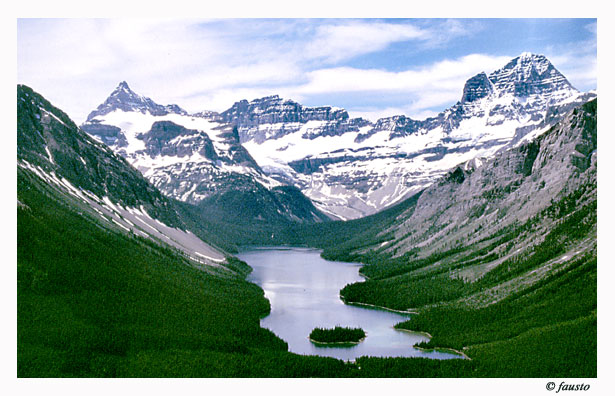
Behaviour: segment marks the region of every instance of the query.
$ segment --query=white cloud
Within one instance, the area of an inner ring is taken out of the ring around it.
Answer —
[[[189,97],[182,97],[180,102],[182,107],[192,112],[196,112],[202,110],[222,111],[228,109],[236,102],[242,99],[252,99],[280,93],[276,90],[257,88],[245,88],[239,87],[237,88],[226,88],[199,93]]]
[[[391,73],[384,71],[335,68],[310,71],[316,64],[335,62],[380,50],[394,42],[409,40],[423,42],[434,39],[436,30],[450,30],[450,24],[439,24],[437,29],[418,28],[410,24],[349,20],[185,20],[163,19],[59,19],[57,20],[20,20],[18,52],[19,80],[45,92],[58,92],[68,86],[83,85],[81,92],[66,94],[60,101],[78,123],[103,99],[119,81],[126,80],[141,93],[163,103],[175,102],[187,108],[201,104],[200,108],[218,110],[229,102],[228,96],[232,89],[236,93],[235,100],[241,99],[240,93],[276,91],[290,95],[295,99],[317,92],[337,92],[347,90],[359,81],[366,85],[362,90],[412,90],[422,86],[420,72]],[[453,34],[461,34],[462,29],[455,28]]]
[[[379,51],[396,42],[411,42],[417,47],[433,47],[441,45],[455,38],[467,35],[480,29],[479,23],[455,20],[442,20],[424,27],[408,22],[402,23],[363,21],[353,21],[340,21],[322,24],[317,28],[313,38],[307,44],[301,54],[305,58],[321,60],[326,63],[335,63],[358,56]]]
[[[367,94],[377,93],[381,95],[393,94],[398,97],[401,93],[407,96],[407,105],[403,108],[414,115],[432,114],[431,108],[441,106],[441,108],[457,100],[461,97],[463,87],[467,79],[483,71],[488,73],[504,65],[512,57],[508,56],[491,56],[479,54],[472,54],[457,59],[440,61],[433,64],[416,69],[412,69],[396,72],[374,69],[359,69],[347,67],[322,69],[307,73],[309,80],[307,84],[297,87],[296,92],[302,95],[363,92]]]
[[[323,59],[329,62],[336,62],[356,56],[380,50],[394,42],[412,40],[423,40],[428,37],[428,33],[410,24],[370,23],[354,21],[329,25],[323,25],[318,28],[315,38],[307,44],[304,54],[307,58]]]
[[[204,90],[213,90],[242,85],[267,84],[278,84],[297,77],[298,70],[294,63],[290,63],[270,54],[262,45],[251,45],[225,37],[225,32],[212,29],[198,29],[194,27],[203,21],[178,20],[120,19],[103,20],[91,19],[71,19],[67,20],[20,20],[18,39],[18,80],[44,93],[64,91],[65,98],[59,100],[79,123],[86,114],[105,98],[119,81],[127,80],[133,88],[138,87],[140,93],[162,102],[176,99],[181,104],[181,99]],[[66,88],[75,84],[80,81],[83,88],[76,92],[68,92]],[[263,55],[270,59],[259,59],[259,53]]]
[[[126,80],[134,90],[163,104],[176,103],[190,111],[224,110],[238,100],[274,94],[299,101],[312,98],[354,96],[355,102],[346,107],[372,114],[401,109],[406,115],[421,117],[444,108],[460,98],[465,80],[482,71],[489,72],[503,66],[513,56],[496,56],[473,54],[438,61],[418,67],[409,66],[405,69],[367,68],[352,67],[348,60],[362,55],[373,54],[401,41],[418,53],[427,48],[432,49],[481,30],[480,22],[461,20],[433,20],[426,22],[320,19],[243,20],[103,19],[21,20],[18,26],[18,80],[31,86],[62,107],[78,123],[110,93],[119,81]],[[577,86],[595,81],[595,50],[558,48],[551,51],[554,63]],[[364,99],[379,97],[378,104],[373,101],[359,104]]]

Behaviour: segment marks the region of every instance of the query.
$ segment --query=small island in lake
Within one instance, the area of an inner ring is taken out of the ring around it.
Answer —
[[[360,328],[350,328],[337,326],[332,329],[327,329],[317,328],[313,329],[309,336],[310,341],[319,344],[357,344],[363,340],[366,336],[364,330]]]

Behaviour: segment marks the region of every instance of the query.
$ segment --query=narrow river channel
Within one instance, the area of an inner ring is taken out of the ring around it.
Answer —
[[[360,265],[349,263],[327,261],[321,258],[319,250],[300,248],[259,248],[240,253],[238,257],[249,264],[254,270],[248,279],[262,287],[271,304],[271,313],[261,321],[261,326],[269,329],[288,343],[290,351],[298,354],[328,356],[350,361],[362,356],[399,357],[425,357],[439,359],[460,358],[458,354],[436,351],[422,351],[412,346],[429,338],[421,334],[401,331],[392,328],[397,323],[408,319],[408,315],[377,309],[373,309],[343,304],[338,293],[346,284],[363,281],[358,272]],[[309,341],[308,336],[314,327],[330,328],[337,325],[348,327],[361,327],[367,334],[367,338],[357,345],[348,347],[317,346]]]

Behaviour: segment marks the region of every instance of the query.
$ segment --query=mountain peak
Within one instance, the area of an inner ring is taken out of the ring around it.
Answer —
[[[260,98],[254,99],[252,102],[272,101],[284,100],[277,94],[273,94],[271,95],[265,96]]]
[[[526,52],[528,51],[524,52],[523,52],[516,58],[514,59],[546,59],[546,57],[545,56],[541,54],[537,54],[530,52]]]
[[[526,97],[532,95],[540,95],[549,96],[557,93],[570,94],[578,92],[544,55],[536,54],[528,52],[524,52],[512,60],[502,68],[495,71],[489,75],[489,79],[501,94],[511,93],[518,97]]]
[[[107,100],[110,98],[117,98],[117,100],[124,102],[144,102],[150,98],[145,98],[135,92],[131,89],[126,81],[121,81],[111,94]]]
[[[532,68],[540,74],[542,74],[550,69],[556,69],[552,64],[547,57],[541,54],[536,54],[529,52],[523,52],[518,56],[512,59],[506,67],[515,67],[519,68],[528,67]]]
[[[166,115],[170,113],[185,114],[187,113],[177,105],[169,105],[165,106],[158,104],[151,99],[138,94],[131,89],[126,81],[121,81],[107,99],[87,116],[86,122],[92,121],[96,116],[103,116],[117,110],[121,110],[125,112],[132,112],[149,113],[156,116]]]
[[[137,94],[131,89],[126,81],[121,81],[117,86],[110,96],[124,94],[136,97],[140,97],[141,96]]]

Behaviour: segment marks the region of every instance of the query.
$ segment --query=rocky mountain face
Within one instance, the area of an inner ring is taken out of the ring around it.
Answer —
[[[105,143],[141,172],[157,188],[170,197],[192,204],[198,204],[209,198],[208,202],[220,202],[214,196],[225,195],[230,192],[242,195],[264,194],[263,201],[274,205],[266,211],[273,217],[262,217],[263,212],[243,212],[244,217],[259,218],[263,221],[282,220],[308,222],[330,220],[307,200],[296,201],[296,208],[292,208],[294,200],[289,199],[289,190],[281,183],[267,176],[241,143],[237,127],[223,121],[219,114],[205,111],[190,115],[176,105],[163,106],[132,91],[123,81],[103,103],[89,115],[82,129],[101,142]],[[291,202],[285,206],[280,202]]]
[[[512,93],[518,97],[529,97],[535,95],[541,96],[546,102],[560,100],[562,96],[567,96],[565,91],[575,90],[566,79],[549,61],[545,56],[528,53],[524,53],[512,60],[504,67],[490,74],[489,79],[493,84],[497,91],[501,93]]]
[[[226,113],[234,116],[224,120],[237,124],[242,142],[263,169],[273,177],[297,186],[322,209],[344,218],[355,218],[378,211],[420,191],[457,164],[474,158],[489,157],[513,142],[518,142],[525,137],[532,138],[546,130],[571,108],[590,99],[594,95],[579,93],[543,55],[523,54],[492,74],[481,73],[468,80],[458,103],[434,117],[418,121],[402,115],[383,118],[374,123],[359,119],[337,118],[310,118],[313,111],[295,106],[276,97],[270,97],[251,102],[238,102]],[[287,104],[295,111],[291,122],[272,114],[280,114]],[[326,114],[346,114],[330,112]]]
[[[368,120],[359,119],[350,119],[348,114],[345,110],[328,106],[316,107],[306,107],[291,100],[284,100],[277,95],[273,95],[251,101],[243,100],[234,104],[231,108],[220,114],[220,120],[237,126],[241,142],[252,141],[262,143],[269,139],[276,139],[288,134],[294,133],[300,130],[303,124],[313,121],[320,122],[319,127],[305,130],[302,134],[302,138],[312,140],[320,136],[338,136],[350,131],[358,131],[362,127],[369,124]],[[262,125],[266,125],[270,128],[258,128]]]
[[[192,116],[177,106],[163,106],[133,92],[123,81],[103,103],[89,115],[82,128],[92,136],[110,147],[142,172],[157,187],[169,196],[191,203],[196,203],[226,186],[223,180],[244,180],[248,174],[258,179],[262,182],[277,184],[266,177],[247,151],[241,146],[236,130],[229,125],[210,121],[212,115],[205,113]],[[244,183],[225,183],[241,189]]]
[[[463,238],[463,244],[477,243],[485,236],[515,224],[520,224],[532,218],[551,205],[585,186],[589,186],[583,195],[580,206],[587,205],[595,201],[596,167],[597,161],[596,100],[574,110],[548,131],[533,141],[508,150],[478,166],[474,163],[462,164],[423,192],[412,215],[399,225],[396,233],[395,246],[387,246],[387,250],[399,255],[415,247],[430,247],[422,254],[428,254],[446,245],[452,246]],[[440,231],[434,234],[434,228]]]
[[[18,140],[17,151],[18,161],[39,167],[46,173],[53,173],[73,183],[76,187],[89,191],[98,196],[107,196],[114,202],[124,205],[141,206],[154,210],[168,205],[168,200],[123,159],[103,144],[99,143],[83,132],[60,110],[53,106],[41,96],[28,87],[22,85],[18,87]],[[126,185],[132,186],[127,191]],[[167,213],[169,218],[173,213]],[[179,222],[175,217],[174,222]]]
[[[52,105],[40,95],[28,87],[19,84],[17,88],[17,120],[18,207],[26,210],[43,195],[46,200],[52,200],[67,210],[90,222],[92,226],[131,236],[139,236],[162,245],[179,250],[195,264],[218,267],[225,261],[225,252],[204,242],[187,229],[187,225],[173,203],[147,180],[122,157],[113,152],[109,147],[95,140],[76,126],[66,114]],[[35,210],[44,211],[44,207]]]
[[[597,101],[593,100],[574,109],[547,131],[533,141],[519,144],[482,163],[471,161],[460,165],[423,191],[412,207],[397,215],[371,242],[347,248],[345,259],[364,260],[374,264],[364,267],[365,276],[382,281],[367,285],[352,285],[346,297],[360,301],[371,286],[392,297],[385,303],[400,302],[393,296],[405,294],[401,289],[414,282],[423,282],[427,279],[435,280],[443,301],[452,306],[477,308],[495,303],[515,293],[528,290],[546,278],[567,273],[581,262],[585,263],[596,257],[597,157]],[[404,304],[420,301],[408,294]],[[371,297],[381,295],[372,291]],[[423,299],[420,304],[429,304]]]
[[[597,102],[592,100],[569,111],[555,124],[535,139],[511,145],[485,161],[472,160],[455,167],[420,193],[400,204],[371,216],[342,223],[345,227],[330,230],[327,236],[337,243],[322,243],[325,256],[330,259],[366,263],[360,270],[366,281],[346,285],[339,294],[346,303],[368,304],[416,313],[408,321],[395,325],[397,329],[427,332],[433,336],[421,348],[452,348],[465,354],[475,362],[490,361],[502,377],[516,370],[520,376],[541,375],[545,355],[558,361],[551,370],[557,370],[563,361],[570,362],[566,372],[584,371],[595,376],[597,355]],[[326,233],[328,224],[314,225]],[[565,351],[566,356],[556,357],[559,351]]]
[[[177,106],[162,106],[131,91],[125,82],[121,83],[106,101],[89,115],[82,128],[123,156],[167,195],[191,203],[198,203],[215,194],[237,189],[250,190],[250,180],[270,190],[287,184],[296,187],[311,200],[317,208],[333,217],[350,219],[372,214],[407,198],[430,185],[460,163],[492,157],[497,152],[533,139],[550,128],[574,107],[596,96],[591,93],[579,93],[544,56],[524,53],[490,74],[481,73],[467,80],[459,102],[435,116],[424,120],[415,120],[403,115],[381,118],[374,123],[360,118],[350,118],[345,110],[326,106],[308,107],[275,95],[249,101],[241,100],[222,113],[205,111],[190,115]]]
[[[122,81],[105,101],[95,110],[90,113],[87,118],[89,120],[106,115],[118,109],[127,112],[132,112],[149,113],[155,116],[162,116],[170,114],[181,114],[186,116],[187,112],[176,105],[161,106],[149,98],[137,94],[131,90],[126,81]]]

